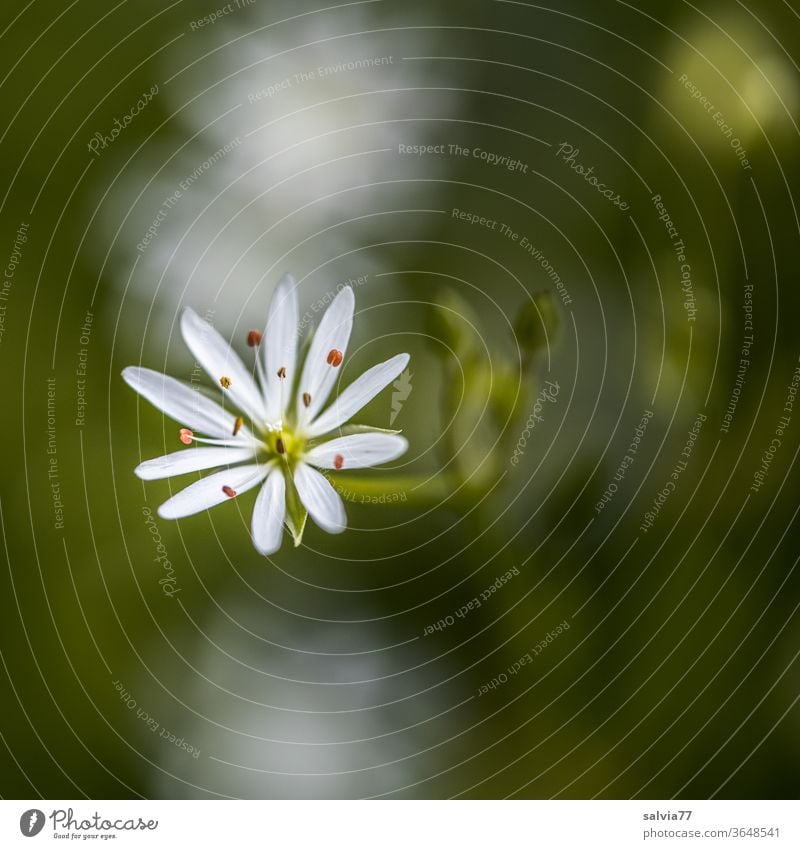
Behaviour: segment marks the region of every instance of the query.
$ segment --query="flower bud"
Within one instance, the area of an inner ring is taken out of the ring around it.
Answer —
[[[557,305],[553,294],[548,291],[542,291],[534,294],[530,300],[525,303],[518,313],[515,323],[515,332],[517,341],[524,355],[532,356],[552,345],[558,333],[560,325],[560,318]]]
[[[434,338],[439,340],[454,353],[450,355],[439,346],[439,353],[446,358],[454,356],[461,362],[472,353],[482,352],[480,334],[480,322],[469,303],[452,289],[447,289],[437,294],[436,304],[430,312],[429,331]]]

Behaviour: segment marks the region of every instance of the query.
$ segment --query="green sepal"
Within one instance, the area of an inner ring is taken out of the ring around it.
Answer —
[[[295,548],[301,544],[308,516],[308,512],[300,500],[293,478],[292,474],[286,474],[286,490],[285,494],[286,502],[286,524],[292,535]]]

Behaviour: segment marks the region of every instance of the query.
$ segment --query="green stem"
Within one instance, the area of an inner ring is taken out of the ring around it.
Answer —
[[[328,478],[334,487],[346,501],[372,500],[383,497],[380,503],[404,503],[420,505],[436,505],[448,499],[456,488],[453,482],[446,475],[423,476],[417,475],[376,477],[375,475],[364,477],[341,474]]]

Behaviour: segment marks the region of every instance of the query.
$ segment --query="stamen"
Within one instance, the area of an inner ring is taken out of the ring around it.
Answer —
[[[339,470],[344,466],[344,458],[341,454],[337,454],[334,458],[334,469]]]
[[[219,380],[221,386],[225,389],[229,389],[232,384],[231,378],[227,376],[222,376]]]
[[[336,349],[332,349],[327,356],[327,363],[335,368],[339,367],[343,360],[343,355],[341,351]]]
[[[234,498],[237,494],[235,490],[230,487],[231,486],[224,485],[222,488],[223,493],[230,498]]]
[[[261,344],[262,338],[262,333],[257,330],[250,330],[247,335],[247,342],[248,346],[252,348],[256,347]]]
[[[278,437],[275,444],[276,450],[279,454],[284,455],[286,450],[284,442],[282,438]]]
[[[250,435],[244,440],[240,438],[233,439],[233,438],[224,439],[214,438],[204,438],[192,435],[191,442],[203,444],[227,447],[250,447],[256,450],[261,445]],[[184,443],[189,445],[189,442]]]
[[[312,399],[310,394],[308,392],[304,392],[302,396],[303,403],[305,407],[309,407]]]
[[[285,366],[281,366],[278,370],[277,372],[277,376],[281,379],[285,379],[286,377],[286,368]]]
[[[179,432],[179,438],[182,443],[188,445],[192,443],[194,436],[193,432],[187,428],[181,428]]]
[[[235,419],[232,434],[234,437],[238,434],[240,430],[243,425],[243,417],[239,416]]]

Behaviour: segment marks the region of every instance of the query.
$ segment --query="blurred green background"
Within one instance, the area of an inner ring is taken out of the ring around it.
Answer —
[[[3,67],[0,359],[9,384],[3,414],[0,769],[4,797],[630,797],[794,797],[800,748],[796,465],[800,412],[785,409],[798,362],[798,128],[800,19],[789,3],[664,3],[360,2],[327,8],[307,2],[52,2],[4,3],[0,16]],[[204,314],[245,355],[245,331],[262,325],[272,289],[285,269],[296,275],[309,326],[332,291],[350,281],[358,313],[342,383],[398,351],[412,353],[408,389],[387,389],[357,419],[402,428],[412,447],[391,472],[404,499],[381,505],[348,499],[349,532],[334,538],[310,527],[302,547],[261,559],[248,539],[252,495],[180,522],[156,521],[177,591],[168,596],[146,518],[181,482],[141,483],[131,471],[139,461],[177,448],[174,424],[136,397],[119,378],[123,366],[140,363],[190,381],[195,366],[176,329],[184,305]],[[676,485],[647,529],[644,517],[671,480]],[[619,471],[644,416],[647,422],[631,464]],[[779,438],[761,487],[751,488],[774,439]]]

